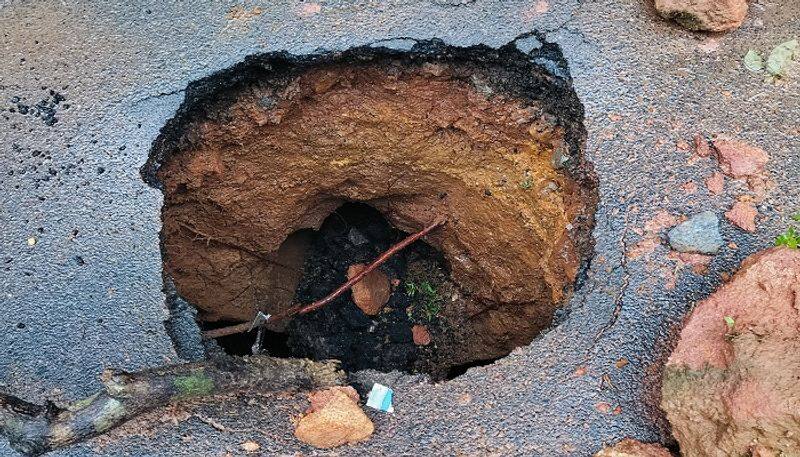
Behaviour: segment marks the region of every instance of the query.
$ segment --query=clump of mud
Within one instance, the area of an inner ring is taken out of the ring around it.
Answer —
[[[397,234],[373,240],[369,251],[376,253],[392,238],[421,229],[439,216],[446,216],[448,223],[425,238],[433,248],[425,256],[416,247],[394,263],[412,261],[417,281],[436,282],[445,293],[433,327],[433,347],[421,361],[419,348],[392,351],[393,362],[380,355],[384,344],[405,340],[409,333],[393,338],[397,325],[408,327],[414,323],[401,290],[395,290],[386,309],[398,316],[389,323],[363,316],[357,325],[342,324],[351,334],[377,333],[360,347],[371,356],[350,366],[413,369],[433,362],[440,368],[499,357],[528,342],[551,322],[553,311],[563,303],[591,250],[590,233],[597,196],[591,170],[582,157],[582,110],[568,82],[554,77],[510,45],[500,50],[453,48],[429,43],[407,53],[369,49],[302,59],[268,55],[191,89],[179,116],[165,128],[144,171],[145,178],[164,189],[162,241],[165,270],[181,295],[198,308],[201,321],[247,321],[260,309],[275,314],[296,301],[309,301],[324,293],[319,287],[344,282],[335,263],[369,261],[362,253],[346,257],[332,248],[326,258],[312,232],[346,202],[360,202],[378,211]],[[314,329],[301,323],[317,319],[330,328],[343,320],[333,308],[270,329],[289,334],[288,345],[292,354],[322,358],[332,348],[313,343]],[[409,270],[386,264],[385,271],[403,284]],[[329,264],[335,281],[320,281],[320,269]],[[319,267],[313,284],[309,284],[309,269]]]

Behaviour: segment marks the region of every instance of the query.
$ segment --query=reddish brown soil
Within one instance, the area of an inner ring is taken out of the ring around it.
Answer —
[[[395,226],[407,232],[417,231],[442,214],[448,218],[447,225],[426,238],[442,252],[449,265],[453,280],[467,300],[443,308],[442,315],[466,317],[470,324],[463,330],[494,347],[483,354],[488,357],[527,343],[545,326],[570,289],[590,243],[585,242],[596,198],[595,189],[585,189],[553,163],[570,154],[564,130],[542,107],[493,92],[486,83],[490,75],[454,64],[427,64],[402,67],[388,62],[381,64],[327,65],[306,71],[280,87],[255,83],[237,92],[232,103],[187,126],[180,150],[173,153],[157,174],[165,189],[163,241],[166,270],[182,295],[200,309],[203,320],[250,320],[259,308],[274,313],[291,302],[309,242],[298,230],[318,227],[329,214],[346,201],[362,201],[378,209]]]

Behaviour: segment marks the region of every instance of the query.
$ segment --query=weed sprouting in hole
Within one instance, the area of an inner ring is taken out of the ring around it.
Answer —
[[[523,190],[528,190],[532,188],[533,183],[533,179],[531,175],[529,170],[526,170],[524,177],[524,179],[519,183],[519,187]]]
[[[733,329],[735,325],[735,321],[733,317],[729,316],[724,316],[723,319],[728,327],[729,329]]]
[[[415,300],[415,305],[417,305],[427,321],[432,321],[438,315],[441,310],[443,300],[434,286],[429,281],[422,281],[418,283],[409,280],[405,285],[406,295]]]
[[[785,246],[792,249],[797,249],[800,244],[800,234],[795,227],[789,226],[783,234],[779,235],[775,240],[775,246]],[[799,213],[792,216],[791,218],[793,221],[800,222],[800,213]]]

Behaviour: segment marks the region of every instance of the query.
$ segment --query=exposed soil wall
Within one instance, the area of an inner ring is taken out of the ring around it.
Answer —
[[[449,223],[426,239],[444,255],[461,300],[446,306],[443,315],[462,316],[462,330],[487,343],[481,357],[501,354],[529,341],[550,322],[552,313],[563,301],[591,249],[589,233],[597,197],[590,168],[582,158],[582,109],[567,81],[554,77],[512,46],[499,50],[449,48],[433,43],[406,53],[371,49],[304,59],[268,55],[190,89],[182,113],[165,128],[143,173],[150,183],[164,187],[163,234],[165,269],[181,295],[199,308],[201,320],[250,320],[259,308],[273,313],[290,304],[299,280],[309,240],[302,229],[317,229],[328,215],[345,202],[364,202],[379,210],[396,228],[409,232],[418,230],[443,214]],[[541,53],[555,52],[545,45]]]

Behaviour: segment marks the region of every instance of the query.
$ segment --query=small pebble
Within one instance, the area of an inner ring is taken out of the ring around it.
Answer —
[[[671,229],[668,233],[669,244],[675,250],[681,252],[690,252],[706,254],[715,254],[723,244],[723,240],[719,228],[719,220],[715,213],[711,211],[706,211],[695,215]]]

